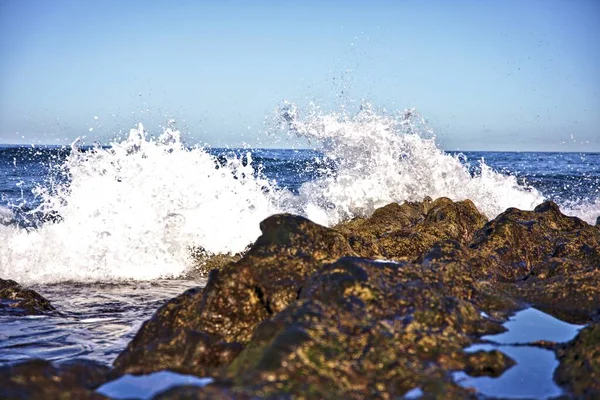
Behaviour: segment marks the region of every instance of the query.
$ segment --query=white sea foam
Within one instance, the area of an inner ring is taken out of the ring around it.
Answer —
[[[531,209],[544,200],[542,195],[533,188],[520,185],[515,177],[503,175],[493,171],[482,161],[480,174],[472,176],[457,156],[448,155],[438,148],[433,137],[427,131],[425,121],[411,109],[399,115],[388,116],[375,113],[367,104],[356,115],[338,114],[322,114],[316,109],[311,110],[303,119],[294,105],[285,105],[282,114],[291,131],[298,135],[322,144],[325,156],[337,165],[337,171],[302,186],[300,193],[305,203],[308,217],[324,224],[332,224],[342,219],[370,214],[376,208],[392,202],[419,201],[428,196],[434,198],[445,196],[455,200],[471,199],[479,210],[492,218],[509,207]]]
[[[43,198],[42,211],[58,214],[62,220],[32,230],[0,226],[0,275],[25,283],[53,282],[68,280],[84,281],[126,279],[151,279],[181,275],[191,264],[189,246],[202,246],[207,252],[218,253],[236,252],[243,249],[260,234],[258,222],[277,211],[277,193],[266,180],[255,177],[250,154],[244,157],[231,156],[223,166],[216,168],[216,159],[201,148],[189,150],[182,145],[178,132],[169,129],[157,140],[148,140],[141,125],[138,129],[133,129],[128,139],[120,143],[113,143],[109,149],[96,148],[91,151],[81,152],[76,141],[72,147],[72,153],[63,166],[70,177],[70,185],[54,185],[54,191],[40,189],[39,193]]]
[[[0,207],[0,225],[6,225],[10,223],[14,220],[14,215],[13,211],[8,208],[1,206]]]
[[[561,209],[566,215],[574,216],[578,217],[592,225],[596,223],[597,218],[600,218],[600,197],[595,199],[589,199],[585,201],[576,203],[568,203],[564,205]]]
[[[87,281],[129,279],[145,280],[179,276],[192,266],[190,247],[201,247],[210,253],[233,253],[241,251],[260,235],[259,222],[277,212],[294,212],[329,226],[355,216],[369,216],[376,208],[392,202],[419,201],[426,196],[435,197],[446,196],[454,200],[471,199],[490,219],[509,207],[532,209],[544,199],[537,190],[519,184],[516,178],[493,172],[482,160],[479,174],[473,176],[457,156],[448,155],[438,148],[422,119],[412,110],[392,116],[375,113],[368,105],[355,115],[340,113],[323,114],[312,108],[304,117],[294,106],[288,104],[280,111],[284,124],[291,132],[313,142],[323,153],[320,177],[301,186],[297,195],[275,186],[259,174],[250,154],[228,157],[223,164],[202,148],[189,149],[183,146],[178,132],[169,128],[157,139],[148,139],[141,125],[124,141],[112,143],[109,148],[97,147],[89,151],[81,151],[77,140],[73,145],[71,154],[62,167],[71,180],[69,184],[57,183],[37,190],[43,201],[39,211],[60,216],[55,222],[49,222],[35,229],[0,225],[0,276],[13,279],[25,284],[65,281]],[[600,212],[600,199],[590,205],[573,207],[567,211],[593,223]]]

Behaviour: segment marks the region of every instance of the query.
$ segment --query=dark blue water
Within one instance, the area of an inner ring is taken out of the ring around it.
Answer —
[[[548,199],[555,201],[560,205],[591,203],[600,198],[600,153],[500,152],[461,152],[461,161],[467,166],[472,175],[480,174],[480,160],[494,170],[503,174],[516,176],[520,183],[536,188]],[[61,166],[70,153],[70,147],[48,146],[29,146],[1,145],[0,150],[0,206],[10,209],[16,214],[16,220],[25,225],[39,220],[42,216],[33,214],[41,199],[36,194],[36,187],[51,187],[54,183],[69,181],[68,173]],[[323,156],[320,152],[314,150],[268,149],[254,149],[250,152],[259,173],[276,182],[278,186],[296,193],[302,184],[336,168],[333,164],[324,165]],[[218,162],[224,162],[229,154],[243,155],[250,150],[242,149],[220,149],[216,148],[207,150],[217,157]],[[27,214],[28,218],[18,218]]]

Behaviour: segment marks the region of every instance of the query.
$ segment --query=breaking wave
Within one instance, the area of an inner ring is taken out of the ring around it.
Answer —
[[[495,172],[481,160],[477,173],[469,170],[458,155],[445,154],[436,144],[423,119],[413,110],[391,115],[376,113],[367,105],[354,115],[343,113],[321,113],[317,108],[309,109],[304,117],[294,105],[286,104],[279,110],[282,127],[295,135],[307,139],[320,149],[321,158],[315,160],[317,177],[302,184],[296,192],[280,187],[262,174],[250,151],[218,157],[201,147],[188,148],[183,145],[178,131],[168,128],[158,139],[149,138],[141,125],[131,131],[128,139],[83,151],[77,141],[73,143],[70,156],[60,167],[67,181],[56,181],[35,190],[42,201],[36,212],[53,217],[36,228],[0,224],[0,275],[27,284],[69,281],[147,280],[180,276],[192,267],[191,248],[201,248],[209,254],[235,253],[243,250],[259,236],[259,222],[272,214],[282,212],[298,213],[322,224],[330,226],[354,216],[367,216],[377,208],[391,202],[418,201],[427,196],[434,198],[444,196],[456,200],[471,199],[480,210],[491,218],[509,207],[531,209],[544,200],[540,192],[518,182],[516,178]],[[592,223],[600,213],[600,202],[569,211]],[[13,215],[9,209],[1,209],[0,219],[7,222]]]

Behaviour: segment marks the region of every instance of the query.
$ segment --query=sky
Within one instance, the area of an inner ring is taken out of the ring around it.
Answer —
[[[273,124],[274,111],[284,100],[298,104],[302,111],[312,102],[325,112],[356,107],[363,102],[388,113],[414,107],[428,120],[442,148],[449,150],[600,151],[600,0],[472,0],[322,1],[0,0],[0,143],[64,144],[84,135],[87,142],[112,140],[141,122],[151,134],[160,134],[167,121],[174,119],[188,144],[201,143],[217,146],[289,147],[302,144],[266,132]]]

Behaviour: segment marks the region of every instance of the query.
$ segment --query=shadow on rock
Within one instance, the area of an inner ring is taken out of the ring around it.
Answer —
[[[24,288],[16,282],[12,280],[8,280],[0,279],[0,315],[11,315],[15,316],[26,315],[38,315],[56,311],[49,301],[33,290]]]
[[[109,367],[86,360],[75,360],[55,365],[48,361],[36,359],[21,363],[0,367],[0,398],[13,399],[104,399],[105,397],[94,392],[95,388],[114,378]]]

